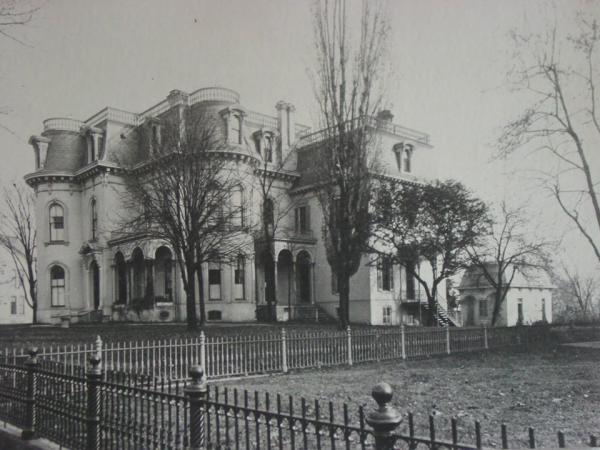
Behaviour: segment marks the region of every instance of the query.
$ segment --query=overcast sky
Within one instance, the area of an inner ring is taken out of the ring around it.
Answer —
[[[0,106],[9,113],[0,119],[12,132],[0,129],[0,173],[3,183],[33,170],[33,150],[27,145],[28,136],[42,132],[42,121],[49,117],[71,117],[84,120],[107,105],[139,113],[164,98],[172,88],[190,92],[202,87],[217,85],[237,89],[246,108],[272,114],[276,101],[283,99],[296,105],[299,120],[312,126],[314,105],[307,67],[311,66],[312,30],[309,0],[134,0],[47,0],[28,27],[18,31],[18,36],[27,46],[5,39],[0,40]],[[501,127],[523,107],[505,88],[505,75],[511,63],[512,44],[508,36],[510,30],[535,31],[557,19],[567,28],[577,8],[598,13],[600,2],[574,1],[390,0],[389,19],[391,27],[390,56],[393,69],[386,96],[397,123],[429,133],[439,159],[439,171],[448,177],[460,179],[488,202],[506,198],[513,203],[529,203],[532,208],[532,226],[554,236],[565,236],[566,257],[586,268],[597,265],[588,247],[561,217],[556,206],[530,187],[531,183],[515,161],[489,162]]]

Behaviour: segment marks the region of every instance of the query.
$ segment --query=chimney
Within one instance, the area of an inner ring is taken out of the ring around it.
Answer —
[[[277,112],[278,131],[279,131],[281,142],[281,150],[282,154],[288,147],[289,138],[288,137],[288,117],[287,108],[288,104],[283,101],[278,101],[276,105],[275,105]]]
[[[391,112],[390,110],[386,109],[378,112],[377,117],[376,117],[379,122],[386,123],[392,123],[393,118],[394,116]]]
[[[295,111],[296,109],[294,105],[288,102],[287,107],[287,145],[290,147],[295,140]]]

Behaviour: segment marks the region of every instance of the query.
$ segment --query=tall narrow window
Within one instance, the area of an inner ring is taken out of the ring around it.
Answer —
[[[295,231],[302,234],[307,232],[310,229],[308,219],[308,206],[302,206],[295,209]]]
[[[117,289],[115,303],[118,304],[125,304],[127,299],[128,286],[127,285],[127,266],[122,253],[118,252],[115,257],[115,266],[117,282]]]
[[[264,142],[265,146],[264,153],[265,160],[268,162],[273,162],[273,139],[271,135],[267,134],[264,138]]]
[[[393,150],[395,157],[398,171],[402,171],[402,161],[404,154],[404,145],[403,143],[399,143],[394,145]]]
[[[405,275],[406,283],[406,298],[410,300],[415,300],[415,282],[414,273],[416,265],[414,262],[408,262],[405,269],[406,271],[406,277]]]
[[[12,296],[11,299],[11,315],[17,315],[17,298],[16,296]]]
[[[238,144],[242,143],[242,115],[234,115],[231,119],[231,131],[230,142]]]
[[[49,215],[50,241],[64,241],[64,211],[61,205],[55,203],[51,205],[49,211]]]
[[[65,272],[63,268],[56,265],[51,268],[50,272],[51,290],[51,306],[57,306],[55,307],[65,306]]]
[[[221,269],[219,264],[215,264],[211,263],[209,267],[208,275],[209,281],[209,300],[221,300]]]
[[[389,257],[382,257],[378,259],[377,270],[377,276],[378,288],[379,290],[388,291],[393,290],[393,270],[392,272],[393,265]]]
[[[332,294],[336,295],[339,294],[339,285],[338,278],[336,272],[332,270],[331,273],[331,284]]]
[[[482,318],[487,318],[488,314],[488,304],[487,300],[484,299],[479,301],[479,316]]]
[[[91,240],[94,241],[97,239],[97,228],[98,220],[96,204],[96,200],[92,199],[90,206],[91,229]]]
[[[239,255],[236,262],[236,266],[234,270],[234,296],[236,300],[245,300],[245,259],[244,255]]]
[[[547,322],[546,305],[546,303],[545,298],[542,298],[541,303],[541,309],[542,317],[542,321]]]
[[[231,210],[230,215],[231,225],[235,227],[243,227],[244,223],[243,199],[242,190],[240,187],[235,187],[231,193],[230,204]]]
[[[382,323],[385,325],[391,325],[392,323],[392,307],[390,306],[385,306],[387,307],[383,307],[382,316]]]
[[[518,325],[522,325],[524,323],[523,304],[523,299],[521,298],[518,299],[517,308],[517,323]]]
[[[404,151],[404,159],[403,164],[404,172],[410,173],[411,171],[411,164],[412,150],[412,146],[410,145],[406,145]]]

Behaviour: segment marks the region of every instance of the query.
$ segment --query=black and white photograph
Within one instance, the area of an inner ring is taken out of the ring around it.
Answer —
[[[208,449],[455,449],[600,448],[600,0],[0,0],[0,449]]]

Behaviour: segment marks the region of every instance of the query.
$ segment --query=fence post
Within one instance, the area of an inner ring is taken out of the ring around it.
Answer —
[[[89,361],[90,365],[86,373],[87,402],[86,421],[86,450],[98,450],[100,447],[100,393],[99,384],[103,377],[101,364],[102,360],[102,342],[100,337],[98,336],[95,343],[95,353],[90,357]]]
[[[484,337],[484,347],[487,351],[489,349],[488,340],[487,326],[485,326],[483,327]]]
[[[282,359],[282,369],[283,373],[287,373],[288,372],[287,351],[287,345],[286,332],[285,328],[281,328],[281,341],[282,349],[281,347]]]
[[[199,364],[203,369],[205,372],[207,367],[206,364],[206,337],[203,330],[200,333],[200,359]]]
[[[402,421],[402,416],[390,403],[393,396],[393,391],[390,385],[386,383],[379,383],[372,388],[372,397],[378,403],[378,408],[367,415],[366,420],[367,424],[373,428],[373,433],[375,440],[375,446],[376,450],[393,450],[396,438],[393,432]]]
[[[353,365],[352,350],[352,338],[351,329],[349,325],[348,325],[346,330],[347,344],[347,357],[348,365],[351,366]]]
[[[205,403],[207,392],[207,384],[204,375],[204,369],[200,366],[196,365],[189,368],[189,375],[191,382],[185,386],[184,393],[188,398],[190,407],[189,412],[190,442],[190,450],[198,450],[206,448],[205,423]]]
[[[405,360],[406,360],[406,349],[405,330],[404,323],[401,323],[400,327],[401,335],[401,351],[402,359]]]
[[[34,347],[28,350],[29,357],[25,363],[27,370],[27,394],[25,402],[26,408],[25,422],[21,436],[25,440],[29,440],[35,438],[35,433],[37,415],[35,406],[36,386],[36,374],[39,364],[37,357],[38,351],[37,347]]]
[[[448,324],[446,327],[446,352],[448,355],[451,354],[450,339],[450,327]]]

